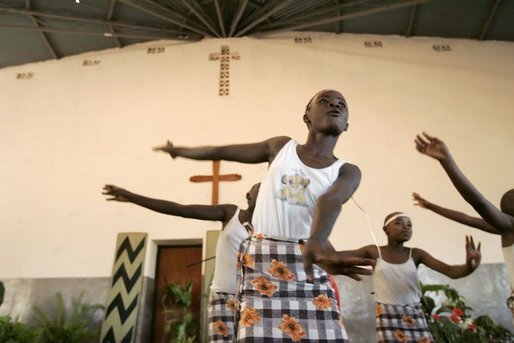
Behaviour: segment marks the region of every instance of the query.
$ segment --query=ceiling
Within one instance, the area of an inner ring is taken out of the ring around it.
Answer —
[[[483,40],[514,41],[514,0],[0,0],[0,68],[34,62],[60,58],[85,52],[114,48],[119,48],[138,43],[163,39],[193,42],[207,38],[240,37],[244,36],[263,37],[270,34],[287,31],[318,31],[338,33],[354,33],[388,35],[441,37]]]

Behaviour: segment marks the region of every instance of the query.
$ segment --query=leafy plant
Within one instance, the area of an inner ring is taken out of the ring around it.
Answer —
[[[0,342],[5,343],[33,343],[36,339],[36,333],[32,330],[25,324],[17,321],[8,316],[0,316]]]
[[[62,293],[57,292],[55,296],[57,311],[55,317],[51,318],[39,307],[34,308],[38,324],[35,328],[38,338],[38,342],[43,343],[55,343],[59,342],[74,343],[82,343],[97,336],[99,332],[91,327],[92,317],[97,310],[103,310],[105,306],[98,304],[87,304],[83,303],[84,292],[81,292],[78,298],[73,298],[72,301],[71,313],[67,313],[65,302]]]
[[[192,312],[190,308],[192,304],[192,281],[190,280],[183,286],[171,283],[166,280],[166,284],[162,300],[166,324],[165,325],[166,333],[170,333],[170,342],[179,343],[192,343],[196,342],[196,332],[197,324],[193,317]]]
[[[514,335],[508,330],[495,322],[489,316],[485,315],[473,319],[469,313],[473,309],[465,304],[465,298],[459,295],[457,291],[447,285],[427,285],[421,284],[422,290],[422,294],[421,303],[433,336],[435,342],[460,343],[489,343],[514,342]],[[440,306],[436,306],[434,299],[429,295],[431,292],[437,294],[441,292],[445,295],[446,299]]]

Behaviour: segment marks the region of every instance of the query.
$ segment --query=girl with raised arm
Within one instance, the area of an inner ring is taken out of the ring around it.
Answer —
[[[388,244],[384,246],[369,245],[356,250],[354,254],[362,257],[378,259],[372,277],[376,307],[376,320],[377,342],[410,342],[423,343],[434,342],[420,303],[421,291],[417,273],[418,265],[422,264],[453,279],[460,278],[468,275],[478,267],[481,261],[480,244],[476,248],[472,237],[466,237],[466,263],[462,265],[449,265],[433,257],[427,252],[418,248],[409,248],[404,245],[412,236],[412,221],[404,212],[394,212],[385,217],[383,229],[388,239]]]
[[[232,342],[234,333],[234,322],[237,264],[237,256],[241,242],[248,237],[248,233],[243,224],[251,220],[260,184],[255,184],[246,195],[248,209],[241,209],[235,205],[230,204],[218,205],[184,205],[174,202],[150,198],[134,193],[113,185],[105,185],[103,194],[111,197],[105,200],[112,201],[129,202],[163,214],[201,220],[219,221],[223,223],[222,231],[217,241],[215,266],[210,291],[208,310],[208,342]]]
[[[288,137],[276,137],[259,143],[213,147],[188,148],[175,146],[170,143],[156,149],[168,153],[174,158],[178,156],[202,160],[227,160],[248,163],[269,162],[270,167],[263,181],[252,222],[256,232],[242,249],[242,278],[239,293],[240,306],[237,336],[237,342],[251,341],[256,342],[290,339],[307,342],[347,342],[347,336],[341,321],[327,272],[331,274],[345,274],[357,279],[359,274],[371,274],[370,270],[360,266],[374,265],[374,260],[336,253],[327,241],[342,206],[358,188],[361,177],[359,167],[334,157],[334,149],[339,137],[348,127],[348,110],[346,101],[342,94],[333,90],[325,90],[317,93],[309,102],[303,117],[308,129],[308,135],[305,143],[301,144]]]

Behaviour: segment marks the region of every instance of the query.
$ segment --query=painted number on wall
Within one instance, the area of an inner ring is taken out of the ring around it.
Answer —
[[[295,37],[294,40],[295,44],[308,44],[312,43],[312,38],[310,37]]]
[[[446,44],[434,44],[432,47],[434,51],[441,52],[448,52],[452,50],[450,45]]]
[[[370,48],[379,48],[383,47],[383,43],[380,41],[365,41],[364,44],[365,47]]]
[[[165,51],[165,47],[151,47],[147,49],[147,53],[150,54],[157,54],[164,53]]]
[[[27,73],[17,73],[16,79],[29,79],[33,78],[34,74],[33,72],[29,72]]]

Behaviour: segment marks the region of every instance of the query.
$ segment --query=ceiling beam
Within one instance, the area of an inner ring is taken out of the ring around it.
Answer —
[[[109,7],[107,18],[107,19],[109,22],[112,18],[116,1],[117,0],[111,0]],[[118,48],[122,48],[122,45],[119,39],[118,38],[113,36],[113,39],[116,43],[118,47]],[[114,35],[115,31],[113,27],[112,24],[109,24],[109,29],[112,35],[113,33]]]
[[[413,5],[411,11],[409,18],[409,21],[406,34],[406,37],[410,37],[412,32],[412,29],[414,25],[414,21],[416,13],[417,5]]]
[[[0,24],[0,28],[25,31],[33,31],[72,34],[109,37],[115,36],[116,37],[137,39],[156,40],[167,39],[183,41],[195,41],[191,38],[185,39],[181,36],[153,36],[130,34],[126,34],[117,32],[113,33],[105,32],[99,32],[79,30],[67,29],[60,29],[44,27],[30,27],[18,25],[8,25]]]
[[[248,31],[260,23],[267,19],[287,6],[295,0],[283,0],[282,2],[277,5],[269,11],[263,15],[257,18],[252,22],[242,29],[235,34],[235,37],[240,37],[246,33]]]
[[[44,32],[39,31],[42,39],[45,45],[54,59],[58,59],[59,58],[55,49],[52,45],[48,39],[48,38]],[[33,15],[29,15],[36,28],[40,28],[40,26],[37,20],[36,19]],[[26,7],[29,11],[31,8],[31,0],[26,0]]]
[[[76,21],[88,23],[93,24],[102,24],[107,26],[111,25],[115,27],[123,27],[148,30],[153,31],[165,34],[168,33],[179,35],[185,33],[182,31],[176,30],[160,27],[148,26],[135,24],[116,21],[108,20],[86,17],[80,17],[68,15],[59,14],[51,12],[46,12],[30,10],[26,10],[13,8],[5,8],[0,6],[0,12],[6,12],[12,14],[26,15],[30,15],[38,17],[43,17],[54,18],[72,21]],[[196,38],[200,38],[198,35]]]
[[[307,14],[303,13],[295,17],[284,18],[281,22],[286,22],[291,24],[293,23],[306,21],[309,18],[320,16],[325,14],[329,14],[335,12],[340,13],[340,10],[360,4],[365,4],[369,2],[369,0],[354,0],[356,1],[345,2],[334,6],[328,7],[324,6],[322,9],[315,11],[311,11]],[[270,28],[277,25],[275,23],[270,23],[272,24],[267,24],[260,27],[261,29],[265,29]]]
[[[218,21],[221,31],[223,37],[227,37],[226,30],[225,30],[223,17],[221,11],[220,0],[214,0],[215,7],[216,11],[216,16],[217,14]]]
[[[265,13],[271,9],[282,0],[267,0],[264,5],[260,4],[261,3],[256,4],[255,1],[249,1],[248,3],[251,7],[255,7],[255,10],[242,22],[242,26],[245,26],[256,18],[260,16]]]
[[[191,5],[189,3],[187,0],[181,0],[183,4],[185,4],[194,15],[213,33],[215,37],[221,38],[221,37],[220,33],[216,31],[208,20],[208,19],[204,17],[204,14],[200,13]],[[200,6],[194,1],[196,0],[192,0],[195,5]]]
[[[288,31],[301,30],[301,29],[310,28],[321,25],[330,24],[335,22],[340,21],[366,16],[372,14],[384,12],[394,10],[400,8],[412,6],[416,4],[424,3],[436,0],[409,0],[407,1],[400,1],[396,3],[387,5],[379,6],[375,8],[370,9],[328,18],[304,23],[287,26],[281,28],[276,30],[256,32],[255,34],[265,35]]]
[[[341,22],[342,21],[338,21],[336,24],[336,34],[340,34]],[[339,7],[337,10],[337,16],[340,16],[341,14],[341,10]],[[339,0],[335,0],[336,4],[339,5]]]
[[[479,39],[480,40],[484,40],[485,37],[487,33],[491,23],[496,13],[498,7],[500,3],[500,0],[496,0],[491,9],[488,17],[480,34]]]
[[[139,5],[132,0],[117,0],[122,3],[143,12],[163,20],[174,24],[184,28],[201,35],[201,36],[205,36],[209,37],[212,35],[206,31],[201,30],[194,27],[188,24],[179,21],[175,19],[158,12],[154,11],[143,6]]]
[[[157,11],[152,11],[155,13],[159,13],[166,14],[167,18],[174,19],[178,24],[179,28],[186,28],[184,23],[189,23],[186,25],[206,33],[208,37],[210,34],[203,30],[203,26],[200,25],[187,16],[192,12],[190,10],[186,15],[178,12],[177,10],[167,6],[165,6],[155,1],[158,0],[146,0],[150,2],[153,7],[157,8]],[[172,0],[167,1],[173,3]],[[203,33],[202,36],[206,36]],[[133,1],[135,0],[130,0]]]
[[[231,24],[231,28],[229,33],[229,37],[233,37],[233,35],[236,29],[241,17],[249,2],[248,0],[243,0],[239,2],[239,4],[236,15],[234,16]]]

